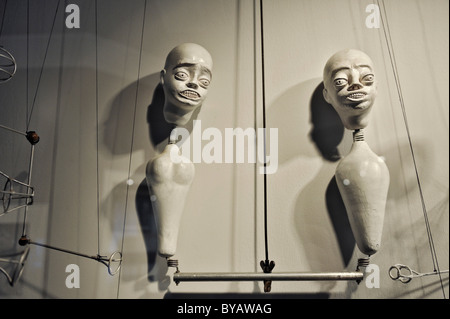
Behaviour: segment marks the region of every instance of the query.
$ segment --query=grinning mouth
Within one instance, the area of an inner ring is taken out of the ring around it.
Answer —
[[[186,90],[179,93],[182,97],[184,97],[188,99],[195,100],[200,99],[200,94],[192,90]]]
[[[366,95],[366,93],[352,93],[348,95],[347,94],[347,99],[354,101],[359,101],[363,99]]]

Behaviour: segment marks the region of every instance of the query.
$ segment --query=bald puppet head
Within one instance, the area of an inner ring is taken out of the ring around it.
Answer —
[[[165,102],[163,110],[164,116],[167,122],[178,126],[182,126],[188,123],[194,111],[201,106],[207,95],[209,86],[212,78],[212,72],[213,62],[210,53],[200,45],[192,43],[185,43],[177,46],[171,50],[166,59],[164,68],[160,74],[160,81],[163,87],[165,95]]]
[[[368,116],[373,105],[377,94],[377,82],[374,71],[373,63],[369,56],[362,51],[351,49],[347,49],[338,52],[331,56],[324,67],[323,76],[324,87],[323,94],[326,101],[334,107],[341,119],[345,127],[350,130],[362,129],[368,125]]]

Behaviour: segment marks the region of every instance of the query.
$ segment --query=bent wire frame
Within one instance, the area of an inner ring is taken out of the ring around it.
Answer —
[[[21,252],[12,254],[0,257],[0,264],[4,263],[8,264],[13,265],[13,269],[11,270],[11,274],[4,268],[0,265],[0,272],[3,273],[11,286],[14,286],[17,281],[19,280],[23,272],[26,261],[28,257],[29,251],[29,247],[27,247]],[[21,256],[16,260],[12,259],[12,257],[16,257]]]
[[[38,134],[34,131],[22,132],[0,124],[0,128],[11,132],[25,136],[31,145],[31,151],[28,174],[28,183],[22,182],[10,177],[4,172],[0,171],[0,183],[5,183],[0,189],[0,201],[2,201],[3,211],[0,210],[0,217],[8,213],[17,210],[21,208],[25,208],[22,238],[18,241],[21,246],[32,244],[54,250],[95,260],[108,268],[108,272],[112,277],[120,270],[122,261],[122,253],[118,251],[114,252],[108,257],[99,255],[92,256],[60,248],[45,244],[33,242],[26,237],[25,230],[28,206],[33,205],[34,189],[31,185],[31,180],[34,158],[34,146],[39,142],[40,138]],[[5,274],[12,286],[20,276],[22,270],[21,268],[19,276],[16,270],[12,277],[4,269],[0,267],[0,271]],[[19,200],[18,206],[11,208],[11,200]],[[26,249],[28,255],[29,245]],[[8,261],[1,258],[0,261]],[[16,188],[20,189],[18,192]]]
[[[34,157],[34,147],[39,141],[39,136],[33,131],[21,132],[0,124],[0,128],[21,135],[25,136],[31,145],[31,150],[28,174],[27,175],[28,182],[23,182],[11,177],[2,171],[0,171],[0,200],[4,209],[0,208],[0,217],[14,211],[25,208],[24,229],[25,231],[26,217],[28,206],[33,205],[34,193],[34,187],[31,186],[31,179]],[[10,265],[14,265],[13,269],[9,272],[4,267],[0,266],[0,272],[4,274],[10,285],[14,286],[20,278],[23,272],[26,260],[27,260],[29,252],[29,247],[25,247],[25,249],[21,252],[0,257],[0,263],[5,263]],[[11,203],[13,200],[18,202],[17,206],[11,208]],[[16,256],[20,256],[18,260],[11,259]],[[4,72],[1,66],[0,71]],[[0,56],[3,57],[3,56],[0,52]]]
[[[0,170],[0,183],[4,183],[0,190],[0,201],[2,201],[3,211],[0,211],[0,217],[8,213],[19,209],[25,207],[25,209],[33,203],[34,189],[31,185],[31,179],[34,157],[34,146],[40,141],[39,135],[37,135],[35,131],[22,132],[0,124],[0,128],[18,134],[25,136],[31,145],[31,151],[29,165],[27,182],[23,182],[13,178]],[[16,207],[10,208],[11,200],[18,200],[20,204]],[[25,199],[25,203],[19,201]],[[17,188],[21,189],[18,191],[15,189]]]
[[[0,211],[0,216],[6,215],[6,214],[30,205],[32,205],[34,196],[34,188],[30,185],[24,182],[19,181],[15,179],[0,171],[1,183],[4,183],[3,187],[0,190],[0,200],[2,203],[3,211]],[[18,200],[20,205],[11,208],[11,201]],[[16,190],[16,186],[21,189],[18,191]],[[26,200],[21,202],[20,200]]]
[[[0,83],[4,83],[8,81],[15,75],[17,68],[16,60],[10,52],[1,46],[0,47]]]

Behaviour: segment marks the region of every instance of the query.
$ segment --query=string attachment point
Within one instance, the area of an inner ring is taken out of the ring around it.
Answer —
[[[40,140],[40,138],[38,134],[34,131],[27,131],[26,133],[26,137],[29,142],[33,145],[37,144]]]
[[[176,273],[180,273],[179,268],[179,261],[176,259],[174,259],[166,258],[167,264],[168,267],[172,267],[176,268],[175,274]],[[176,280],[175,279],[175,283],[178,287],[178,285],[180,281]]]
[[[273,269],[275,266],[275,262],[273,261],[266,260],[264,261],[260,261],[260,265],[264,273],[271,273]],[[272,281],[270,280],[264,280],[264,292],[269,292],[271,291],[271,287]]]
[[[168,139],[168,144],[176,144],[179,138],[177,129],[176,125],[173,125],[173,126]]]
[[[370,257],[362,257],[364,258],[359,258],[358,261],[356,269],[356,271],[365,273],[364,272],[365,269],[370,263]],[[358,284],[362,281],[360,280],[356,280],[357,284]],[[360,269],[363,268],[365,268],[364,269]]]
[[[180,262],[176,259],[173,259],[167,258],[167,265],[168,267],[172,267],[176,268],[176,272],[179,272],[179,267],[178,269],[179,263]]]
[[[18,242],[20,246],[24,246],[30,243],[30,239],[25,235],[21,236],[21,237]]]
[[[113,276],[120,270],[122,262],[122,255],[120,251],[116,251],[109,256],[111,257],[96,255],[98,256],[94,259],[106,266],[110,275]],[[111,266],[116,265],[115,268]]]
[[[370,257],[366,257],[362,258],[359,258],[358,261],[357,269],[358,271],[360,267],[365,267],[369,266],[370,262]]]
[[[358,141],[363,141],[365,140],[364,135],[363,129],[357,129],[353,131],[353,139],[355,142]]]

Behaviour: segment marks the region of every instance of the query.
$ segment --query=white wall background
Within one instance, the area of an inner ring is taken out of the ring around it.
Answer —
[[[448,269],[449,102],[448,89],[448,0],[387,0],[380,2],[383,17],[388,19],[389,28],[366,28],[366,6],[374,1],[346,0],[301,0],[263,1],[265,100],[268,128],[278,128],[278,172],[267,176],[269,259],[276,261],[275,272],[297,272],[354,271],[359,256],[332,181],[336,163],[320,151],[322,146],[335,146],[342,157],[351,145],[351,133],[343,130],[334,113],[313,94],[320,84],[324,63],[334,52],[349,47],[364,50],[374,59],[380,84],[378,97],[365,138],[373,150],[384,157],[392,174],[381,250],[370,261],[380,267],[380,288],[371,289],[353,282],[272,282],[272,293],[264,294],[261,282],[182,283],[177,286],[172,281],[173,271],[157,253],[155,226],[144,178],[146,162],[161,151],[167,141],[152,142],[149,133],[156,118],[148,115],[149,104],[158,105],[158,76],[168,51],[181,42],[196,42],[210,50],[214,60],[214,76],[208,97],[197,119],[201,121],[202,128],[262,128],[262,73],[259,1],[151,0],[138,0],[98,0],[97,33],[94,0],[70,1],[80,6],[81,28],[68,30],[64,25],[66,1],[61,1],[46,60],[42,65],[58,0],[31,1],[27,31],[27,1],[0,1],[0,9],[5,11],[0,44],[12,52],[18,63],[18,72],[11,81],[0,85],[0,124],[25,132],[28,118],[30,130],[36,130],[42,138],[36,147],[33,175],[36,198],[27,215],[28,236],[35,241],[91,255],[108,255],[117,250],[123,253],[122,271],[112,278],[104,265],[91,260],[32,245],[22,279],[13,287],[0,275],[1,298],[170,298],[204,296],[234,296],[340,298],[439,298],[448,297],[448,275],[419,278],[406,285],[389,279],[388,268],[399,262],[421,272],[433,271],[433,267],[416,169],[441,271]],[[259,164],[196,163],[196,174],[183,215],[176,257],[183,272],[261,272],[259,262],[265,258],[263,175],[258,174]],[[21,136],[0,129],[0,170],[22,180],[28,169],[29,143]],[[0,254],[22,251],[17,242],[22,230],[23,211],[0,217]],[[68,289],[65,285],[67,264],[79,264],[81,277],[80,289]],[[407,119],[403,115],[386,39],[391,36]],[[410,140],[413,147],[416,166],[413,161]]]

